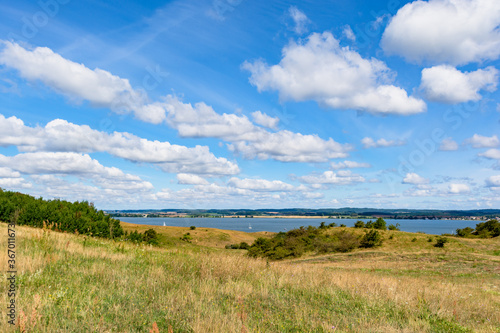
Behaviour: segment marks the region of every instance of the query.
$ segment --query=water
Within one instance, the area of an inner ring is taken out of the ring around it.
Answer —
[[[154,218],[132,217],[120,217],[120,221],[138,224],[161,226],[175,226],[186,227],[195,226],[198,228],[213,228],[242,231],[247,232],[259,232],[263,231],[274,232],[286,231],[304,226],[319,226],[321,222],[325,222],[327,225],[334,222],[338,225],[343,224],[351,228],[357,220],[355,219],[339,219],[295,218]],[[387,225],[399,223],[399,227],[401,231],[412,232],[422,232],[429,234],[440,235],[445,233],[454,234],[457,228],[474,227],[481,221],[463,220],[424,220],[386,219]],[[364,222],[369,221],[366,219],[362,219]]]

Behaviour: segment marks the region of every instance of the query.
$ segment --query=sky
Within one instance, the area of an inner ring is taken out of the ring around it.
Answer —
[[[500,2],[496,0],[362,1],[295,1],[199,0],[165,1],[21,0],[0,3],[0,188],[50,199],[93,202],[99,209],[304,208],[363,207],[401,209],[469,209],[500,208],[500,96],[498,89],[500,61]]]

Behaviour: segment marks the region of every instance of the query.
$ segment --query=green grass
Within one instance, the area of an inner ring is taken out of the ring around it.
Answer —
[[[499,332],[500,285],[498,256],[491,254],[498,249],[497,240],[450,240],[443,249],[434,248],[427,240],[428,236],[395,232],[392,240],[385,239],[383,246],[374,250],[357,250],[352,253],[311,256],[291,261],[271,262],[245,257],[246,250],[220,250],[221,242],[238,243],[241,237],[256,237],[231,232],[200,228],[193,230],[187,228],[164,230],[162,248],[65,234],[18,226],[16,241],[18,272],[18,314],[25,332],[150,332],[155,322],[161,332],[230,332]],[[194,239],[214,245],[210,247],[180,241],[177,236],[190,232]],[[0,223],[0,239],[6,244],[7,225]],[[7,304],[4,282],[0,290],[0,303]],[[0,331],[8,331],[6,318],[3,312]],[[5,267],[7,259],[5,255],[0,258],[0,263]],[[18,325],[14,330],[22,331]]]

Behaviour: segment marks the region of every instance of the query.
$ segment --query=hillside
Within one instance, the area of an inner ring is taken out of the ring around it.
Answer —
[[[159,231],[170,243],[161,248],[19,226],[16,237],[18,272],[17,316],[22,329],[28,332],[316,332],[498,332],[500,297],[500,249],[497,239],[451,239],[442,250],[431,245],[428,235],[384,231],[385,244],[374,250],[356,250],[350,254],[310,255],[295,260],[273,262],[245,257],[245,250],[220,250],[221,243],[251,239],[241,233],[200,228],[193,231],[188,228],[167,228]],[[178,235],[192,231],[193,243],[178,241]],[[1,244],[6,244],[7,224],[0,223]],[[3,289],[0,302],[7,304],[7,294]],[[7,320],[2,320],[0,330],[7,331]],[[1,255],[0,264],[6,268],[7,257]],[[197,241],[218,247],[196,245]],[[125,230],[141,227],[123,225]]]

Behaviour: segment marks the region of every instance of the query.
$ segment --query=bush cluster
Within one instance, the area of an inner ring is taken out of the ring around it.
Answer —
[[[148,244],[154,245],[158,245],[159,244],[158,237],[158,233],[153,229],[149,229],[144,232],[144,234],[139,233],[136,231],[132,232],[129,234],[125,234],[125,239],[131,241],[135,243],[139,243],[144,242]]]
[[[353,233],[346,230],[342,230],[337,232],[326,232],[327,226],[317,228],[312,226],[306,228],[302,227],[285,232],[280,232],[270,239],[262,238],[258,238],[249,248],[248,255],[252,257],[264,257],[275,260],[300,257],[307,252],[323,253],[342,252],[348,252],[360,247],[370,247],[380,245],[382,241],[381,236],[376,230],[371,231],[361,238]]]
[[[225,248],[228,249],[243,249],[247,250],[251,247],[250,246],[249,244],[245,242],[241,242],[240,244],[234,244],[226,245]]]
[[[387,230],[386,222],[383,218],[378,218],[375,222],[371,221],[371,220],[367,222],[366,223],[360,220],[357,221],[354,225],[355,228],[365,228],[370,229]],[[391,230],[399,230],[398,228],[399,224],[395,225],[397,226],[390,225],[389,228]]]
[[[500,236],[500,222],[494,219],[492,219],[486,222],[478,223],[475,228],[475,229],[468,227],[461,229],[456,229],[456,235],[460,237],[471,238],[477,237],[482,238],[491,238]]]
[[[59,200],[44,200],[42,197],[37,199],[29,195],[0,189],[0,221],[41,228],[49,228],[55,231],[67,232],[107,238],[115,238],[123,235],[123,231],[119,220],[114,219],[107,215],[102,211],[95,208],[92,203],[85,201],[72,203],[67,201]]]

